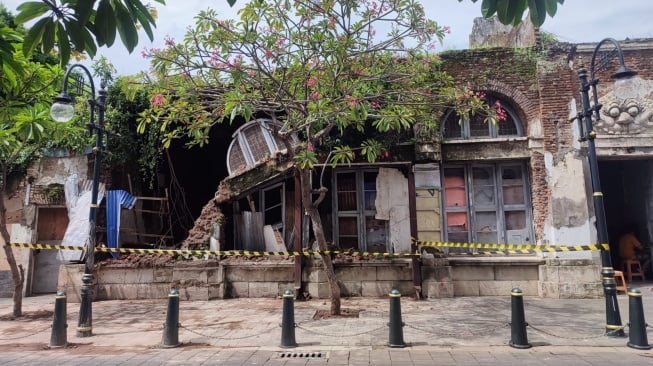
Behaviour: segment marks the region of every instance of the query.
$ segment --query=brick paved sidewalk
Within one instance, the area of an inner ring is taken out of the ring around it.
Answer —
[[[580,365],[653,364],[653,352],[626,347],[627,338],[605,337],[605,303],[603,299],[564,300],[524,297],[524,303],[530,349],[523,350],[507,346],[511,336],[510,319],[510,297],[467,297],[416,301],[405,298],[401,299],[403,334],[407,347],[399,349],[387,347],[389,336],[389,299],[352,298],[343,300],[343,308],[360,312],[358,317],[315,318],[316,312],[330,308],[327,300],[294,301],[296,348],[281,349],[282,299],[235,299],[208,301],[180,302],[179,348],[160,349],[168,300],[118,301],[93,302],[93,337],[77,338],[75,332],[80,304],[68,303],[68,347],[49,351],[54,296],[25,297],[23,310],[26,316],[15,320],[0,320],[0,363],[18,365],[87,363],[98,364],[204,364],[237,365],[331,364],[338,365],[430,365],[435,364],[468,365],[576,364]],[[650,287],[642,287],[645,317],[653,324],[653,292]],[[618,295],[623,325],[628,323],[629,300],[626,295]],[[0,299],[0,316],[6,319],[11,310],[11,299]],[[653,337],[649,327],[648,340]]]

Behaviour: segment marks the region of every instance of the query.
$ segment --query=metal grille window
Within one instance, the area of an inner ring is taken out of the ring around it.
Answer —
[[[375,203],[376,197],[376,178],[379,170],[337,171],[334,175],[334,227],[336,244],[343,249],[352,249],[383,252],[387,251],[388,237],[388,228],[387,221],[375,219],[376,211]]]
[[[532,234],[531,204],[528,189],[528,184],[525,164],[520,162],[507,162],[498,164],[473,164],[445,165],[443,171],[445,216],[444,214],[446,240],[450,242],[505,243],[515,244],[531,242]]]
[[[445,139],[472,139],[493,138],[511,136],[523,136],[523,130],[521,124],[517,115],[507,102],[491,97],[487,97],[487,103],[492,106],[498,100],[500,101],[502,108],[506,113],[507,119],[496,123],[497,124],[485,122],[485,115],[479,114],[472,116],[460,116],[453,111],[449,111],[445,116],[442,126],[442,134]]]

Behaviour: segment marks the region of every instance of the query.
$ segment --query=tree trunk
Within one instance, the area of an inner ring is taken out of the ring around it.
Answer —
[[[317,207],[313,204],[311,177],[311,171],[308,169],[299,169],[301,186],[302,201],[305,212],[309,215],[319,250],[323,251],[327,250],[327,245],[322,222]],[[332,315],[340,315],[341,311],[341,295],[340,290],[334,270],[332,261],[330,255],[323,254],[322,257],[325,272],[330,289],[331,305],[330,311]]]
[[[11,270],[14,287],[13,300],[14,304],[13,309],[13,316],[18,317],[22,316],[22,293],[24,278],[22,267],[18,266],[11,247],[9,245],[11,239],[7,228],[6,215],[6,209],[4,199],[4,189],[0,189],[0,235],[5,243],[4,248],[7,260]]]

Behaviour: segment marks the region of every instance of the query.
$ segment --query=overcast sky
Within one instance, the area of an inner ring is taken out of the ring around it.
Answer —
[[[577,43],[582,42],[597,42],[606,37],[610,37],[620,40],[627,38],[653,38],[653,0],[567,0],[563,5],[558,7],[558,14],[553,18],[547,18],[541,29],[546,32],[554,34],[560,41]],[[140,56],[140,52],[143,48],[162,47],[166,35],[181,40],[187,27],[194,24],[194,16],[201,10],[211,7],[217,10],[222,19],[235,18],[238,7],[247,1],[239,0],[234,8],[230,8],[225,0],[167,0],[165,6],[158,6],[158,18],[154,41],[150,43],[146,35],[141,35],[139,44],[132,54],[128,54],[118,39],[111,49],[101,49],[97,54],[106,56],[114,65],[120,75],[133,74],[149,68],[148,62]],[[451,33],[446,38],[440,50],[466,49],[474,18],[480,16],[481,0],[474,3],[470,0],[465,0],[460,3],[456,0],[422,0],[429,18],[434,20],[443,26],[447,25],[451,27]],[[8,9],[16,14],[16,6],[27,0],[0,0]]]

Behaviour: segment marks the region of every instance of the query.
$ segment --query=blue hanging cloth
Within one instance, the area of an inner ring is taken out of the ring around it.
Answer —
[[[136,202],[137,198],[133,196],[128,192],[123,190],[110,190],[106,192],[106,209],[107,231],[107,246],[110,248],[119,248],[120,213],[122,207],[129,209],[133,208]],[[115,258],[119,258],[119,253],[112,252],[111,255]]]

